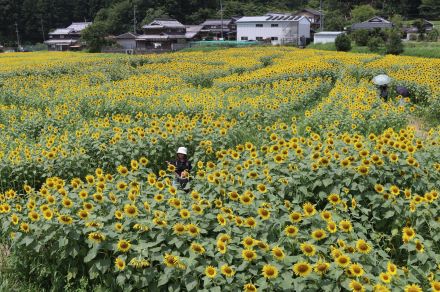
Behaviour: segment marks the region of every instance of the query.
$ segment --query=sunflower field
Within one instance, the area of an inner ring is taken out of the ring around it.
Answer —
[[[440,59],[359,54],[277,47],[251,47],[202,52],[184,52],[138,56],[58,52],[0,54],[0,251],[6,249],[9,255],[1,254],[0,279],[31,283],[41,291],[410,291],[440,291],[440,127],[421,129],[411,121],[421,113],[436,117],[436,125],[440,125]],[[186,192],[173,186],[174,169],[164,162],[173,159],[178,146],[187,146],[192,164],[190,191]],[[389,74],[394,85],[405,85],[412,93],[404,99],[391,89],[389,102],[380,100],[371,77],[382,73]]]

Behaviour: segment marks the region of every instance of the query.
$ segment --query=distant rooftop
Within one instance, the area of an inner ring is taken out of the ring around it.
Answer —
[[[252,22],[260,22],[285,21],[298,21],[303,18],[305,17],[303,16],[297,16],[289,15],[283,14],[285,15],[277,14],[270,14],[272,15],[260,16],[247,16],[243,17],[238,20],[237,19],[237,23]]]
[[[146,29],[157,28],[185,28],[185,26],[181,23],[178,21],[174,19],[155,19],[155,20],[147,25],[142,26],[142,28]]]

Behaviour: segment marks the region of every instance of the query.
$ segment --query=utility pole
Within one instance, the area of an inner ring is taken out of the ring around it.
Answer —
[[[323,25],[324,27],[323,20],[322,5],[322,0],[320,0],[320,31],[323,31]]]
[[[21,46],[20,44],[20,40],[19,36],[18,25],[16,21],[15,23],[16,30],[17,40],[17,45],[19,50]]]
[[[223,31],[223,9],[222,0],[220,0],[220,4],[221,16],[221,39],[224,40]]]
[[[135,35],[136,33],[136,6],[134,3],[133,10],[133,31]]]
[[[44,30],[43,21],[42,17],[40,17],[41,29],[42,30],[43,42],[45,42],[45,35]]]

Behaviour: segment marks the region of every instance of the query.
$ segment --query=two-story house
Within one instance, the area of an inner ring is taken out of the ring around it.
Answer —
[[[48,49],[52,51],[78,50],[86,45],[80,42],[81,32],[90,25],[93,23],[91,22],[75,22],[66,28],[58,28],[53,31],[49,33],[49,39],[45,41],[45,44],[48,45]]]

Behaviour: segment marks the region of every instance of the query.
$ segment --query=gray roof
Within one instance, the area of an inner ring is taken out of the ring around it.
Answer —
[[[91,22],[73,22],[69,27],[68,25],[67,29],[71,29],[75,32],[79,32],[86,28],[87,27],[93,23]]]
[[[393,23],[381,17],[376,16],[366,21],[360,23],[356,23],[351,26],[352,31],[353,30],[360,29],[365,29],[384,28],[391,28],[393,27]]]
[[[115,37],[117,39],[135,39],[138,35],[139,34],[135,34],[131,32],[127,32],[127,33],[122,34]]]
[[[55,40],[48,40],[43,43],[50,45],[52,44],[65,45],[70,45],[78,42],[78,40],[70,39],[59,39]]]
[[[310,8],[305,8],[299,11],[298,12],[298,13],[303,12],[308,12],[314,15],[319,16],[321,15],[321,12],[317,10]]]
[[[161,40],[178,39],[185,39],[186,37],[185,35],[181,34],[176,35],[162,34],[156,34],[154,35],[140,35],[136,37],[136,40],[151,40],[149,41],[156,40]]]
[[[287,21],[291,21],[296,22],[306,17],[302,16],[285,15],[271,14],[273,15],[259,16],[246,16],[241,18],[237,20],[237,23],[252,22],[270,22]]]
[[[72,29],[64,28],[58,28],[48,34],[51,35],[62,35],[60,34],[65,35],[71,33],[73,30]]]
[[[199,25],[205,26],[206,25],[210,25],[215,26],[213,25],[220,26],[222,25],[222,20],[220,19],[208,19]],[[233,20],[231,19],[223,19],[223,25],[228,25]]]
[[[146,29],[157,28],[185,28],[185,26],[181,23],[178,21],[174,19],[155,19],[154,21],[147,25],[142,26],[142,28]]]

